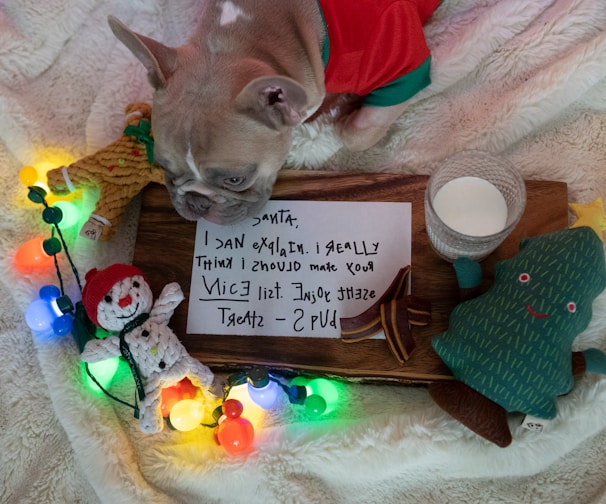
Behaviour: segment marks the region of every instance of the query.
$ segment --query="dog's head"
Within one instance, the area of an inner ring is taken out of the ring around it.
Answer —
[[[290,78],[275,75],[268,66],[257,60],[190,44],[177,48],[172,48],[133,32],[116,19],[110,17],[109,22],[113,32],[147,68],[150,82],[155,89],[152,113],[155,161],[164,168],[166,185],[175,209],[188,221],[203,218],[219,224],[233,223],[257,213],[270,197],[277,174],[286,159],[290,147],[292,129],[308,116],[307,96],[303,87]]]

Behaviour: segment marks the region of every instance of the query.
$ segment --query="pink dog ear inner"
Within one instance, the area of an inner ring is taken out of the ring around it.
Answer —
[[[237,110],[247,114],[262,123],[273,129],[280,130],[298,125],[305,119],[308,100],[306,92],[300,84],[290,78],[281,76],[269,76],[255,79],[245,86],[236,99],[235,104]]]

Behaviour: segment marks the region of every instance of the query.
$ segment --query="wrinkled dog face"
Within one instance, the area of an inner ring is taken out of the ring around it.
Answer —
[[[172,49],[132,31],[111,16],[109,22],[113,32],[148,69],[150,82],[155,88],[152,116],[155,161],[165,169],[165,180],[173,205],[180,215],[189,220],[205,219],[220,224],[230,224],[256,214],[269,199],[278,172],[286,159],[290,146],[292,129],[308,116],[307,96],[301,85],[289,78],[268,74],[267,66],[251,58],[243,58],[231,53],[210,53],[206,44],[190,44]]]
[[[271,130],[244,114],[233,115],[215,120],[201,109],[195,120],[188,120],[176,113],[170,99],[164,103],[160,96],[155,99],[152,117],[154,128],[155,161],[164,168],[166,185],[174,207],[180,215],[189,220],[205,219],[218,224],[230,224],[256,214],[269,199],[278,172],[285,160],[290,144],[290,135]]]

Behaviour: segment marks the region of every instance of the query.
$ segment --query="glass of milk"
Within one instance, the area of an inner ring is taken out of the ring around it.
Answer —
[[[429,179],[425,194],[425,215],[427,232],[432,246],[439,256],[451,262],[460,257],[466,257],[479,261],[483,259],[496,249],[515,227],[523,214],[526,202],[526,190],[524,181],[520,174],[510,162],[487,152],[477,151],[463,151],[448,158]]]

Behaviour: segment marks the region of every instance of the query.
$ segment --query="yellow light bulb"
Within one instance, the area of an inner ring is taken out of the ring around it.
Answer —
[[[19,173],[19,178],[21,183],[27,187],[32,186],[38,181],[38,173],[36,169],[32,166],[24,166]]]
[[[266,410],[257,405],[250,397],[247,384],[238,385],[231,388],[228,397],[230,399],[235,399],[241,402],[244,408],[243,416],[247,418],[256,429],[262,425],[267,414]]]
[[[186,432],[194,429],[200,425],[204,415],[204,407],[201,402],[193,399],[186,399],[176,402],[170,411],[170,421],[172,426],[177,430]]]

